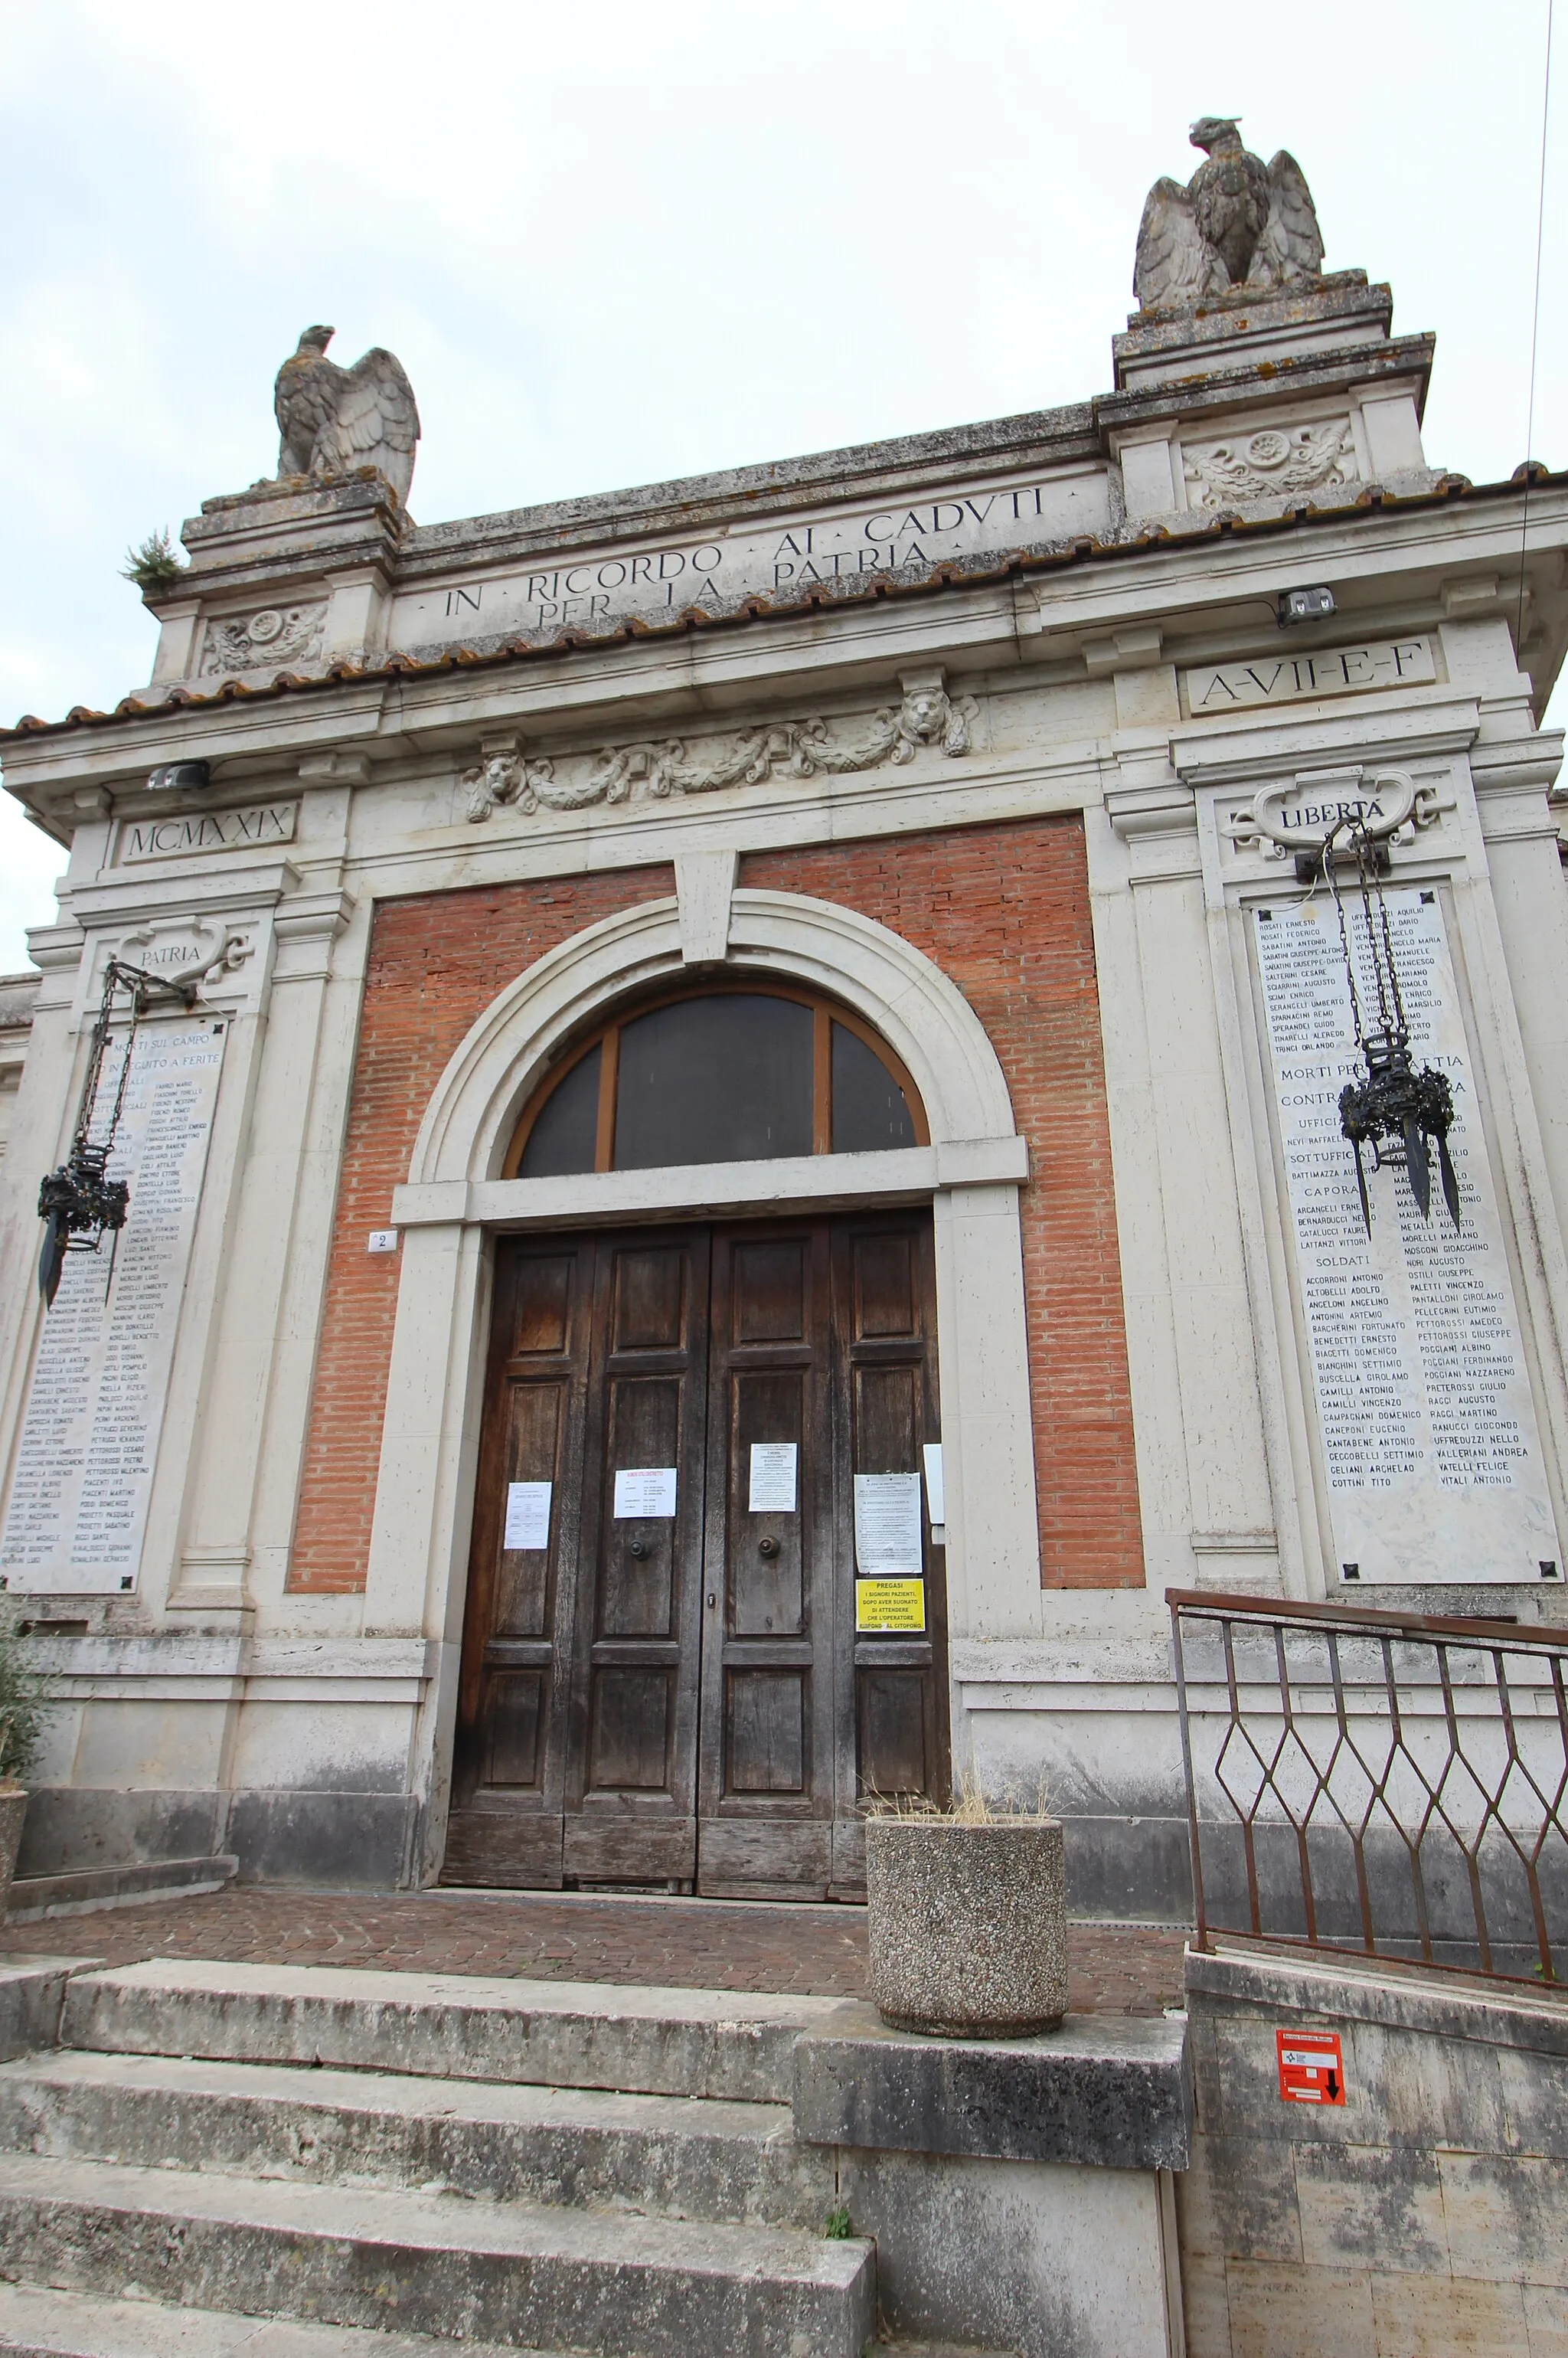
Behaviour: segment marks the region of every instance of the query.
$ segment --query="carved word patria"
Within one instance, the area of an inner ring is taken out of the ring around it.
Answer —
[[[254,957],[256,942],[253,931],[232,928],[222,918],[200,917],[144,926],[122,937],[117,954],[128,964],[172,981],[200,981],[210,988],[217,988]]]
[[[1368,643],[1306,653],[1258,658],[1247,664],[1210,665],[1182,672],[1181,680],[1189,710],[1195,717],[1258,705],[1271,705],[1389,687],[1429,684],[1437,678],[1432,639],[1415,636],[1396,642]]]
[[[189,812],[125,823],[118,841],[118,859],[124,863],[235,848],[261,848],[292,840],[295,831],[298,805],[286,802],[227,811]]]
[[[871,770],[887,762],[906,765],[925,748],[955,759],[969,752],[979,708],[972,697],[951,698],[939,682],[906,686],[901,707],[878,711],[865,735],[853,739],[834,737],[823,718],[760,727],[712,750],[703,759],[688,760],[682,740],[610,749],[557,776],[554,762],[527,755],[518,747],[488,751],[481,761],[460,773],[470,822],[484,822],[503,804],[530,815],[541,808],[568,810],[627,800],[635,791],[657,797],[691,795],[764,782],[779,773],[803,779]]]
[[[1349,423],[1347,418],[1323,425],[1288,428],[1264,428],[1246,437],[1184,449],[1184,471],[1190,507],[1214,511],[1234,503],[1308,491],[1346,481],[1357,471]]]
[[[312,662],[320,654],[328,608],[324,602],[260,610],[249,615],[209,622],[200,668],[200,676],[238,674],[263,668],[274,670]]]

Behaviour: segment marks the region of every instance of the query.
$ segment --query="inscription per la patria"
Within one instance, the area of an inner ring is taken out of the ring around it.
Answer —
[[[130,1210],[116,1249],[68,1254],[54,1305],[42,1314],[0,1541],[0,1581],[11,1593],[122,1593],[135,1587],[153,1475],[225,1042],[225,1024],[204,1022],[145,1026],[136,1035],[124,1110],[108,1172],[130,1183]],[[124,1044],[115,1041],[104,1059],[103,1090],[114,1093]]]
[[[1521,1581],[1559,1576],[1558,1547],[1516,1305],[1441,909],[1434,892],[1411,890],[1387,893],[1391,938],[1416,1058],[1448,1076],[1456,1116],[1448,1138],[1462,1197],[1457,1233],[1437,1200],[1424,1221],[1399,1173],[1370,1177],[1371,1236],[1363,1226],[1351,1150],[1340,1132],[1338,1099],[1346,1082],[1363,1079],[1333,902],[1325,896],[1254,910],[1253,928],[1269,1033],[1288,1205],[1315,1391],[1336,1556],[1342,1575],[1365,1583]]]

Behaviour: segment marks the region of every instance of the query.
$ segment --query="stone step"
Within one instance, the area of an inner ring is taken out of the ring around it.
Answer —
[[[220,1855],[14,1878],[5,1920],[15,1925],[174,1898],[188,1898],[222,1890],[235,1878],[240,1862],[233,1855]]]
[[[786,2105],[411,2077],[362,2071],[62,2050],[0,2065],[0,2149],[71,2158],[325,2183],[388,2185],[490,2199],[820,2229],[838,2201],[833,2157],[827,2147],[795,2144]]]
[[[59,2037],[65,2045],[103,2050],[334,2066],[430,2076],[779,2103],[790,2100],[790,2052],[800,2030],[830,2021],[841,2003],[835,1999],[318,1967],[156,1960],[118,1970],[76,1974],[67,1988]]]
[[[454,2196],[168,2171],[31,2155],[0,2155],[0,2277],[100,2296],[131,2294],[243,2313],[532,2347],[579,2349],[625,2358],[858,2358],[875,2323],[875,2255],[870,2243],[788,2230],[464,2200]]]
[[[502,2345],[222,2313],[145,2300],[101,2299],[45,2287],[0,2284],[0,2350],[10,2358],[503,2358]],[[561,2358],[561,2353],[523,2353],[514,2346],[504,2358]]]
[[[0,2351],[9,2358],[565,2358],[565,2353],[531,2353],[499,2345],[245,2316],[142,2300],[103,2299],[49,2288],[0,2284]],[[874,2344],[874,2358],[1016,2358],[1012,2353],[900,2339]]]

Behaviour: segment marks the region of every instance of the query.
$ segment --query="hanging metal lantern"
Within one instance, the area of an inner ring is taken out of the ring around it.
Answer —
[[[1431,1148],[1435,1147],[1444,1198],[1456,1231],[1460,1225],[1460,1195],[1446,1138],[1454,1116],[1448,1077],[1428,1066],[1415,1066],[1393,954],[1390,926],[1381,880],[1388,855],[1369,834],[1363,817],[1343,819],[1325,840],[1321,861],[1334,896],[1358,1049],[1366,1061],[1368,1078],[1346,1085],[1338,1099],[1342,1133],[1352,1145],[1364,1223],[1370,1236],[1371,1215],[1362,1149],[1370,1146],[1373,1169],[1403,1168],[1421,1215],[1430,1217]],[[1368,959],[1378,1003],[1375,1024],[1363,1011],[1346,913],[1336,868],[1336,844],[1342,836],[1355,859]]]
[[[68,1251],[98,1251],[105,1233],[117,1238],[130,1206],[128,1184],[106,1175],[124,1108],[137,1024],[151,995],[170,995],[188,1007],[195,1003],[196,985],[168,981],[111,958],[107,964],[99,1011],[94,1023],[78,1117],[67,1162],[41,1180],[38,1209],[45,1226],[38,1267],[38,1286],[47,1307],[54,1303]],[[129,1032],[106,1126],[94,1137],[100,1080],[117,996],[122,990],[129,994]]]

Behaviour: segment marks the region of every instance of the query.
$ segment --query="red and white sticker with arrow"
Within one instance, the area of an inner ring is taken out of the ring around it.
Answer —
[[[1346,2102],[1339,2038],[1336,2034],[1280,2029],[1276,2033],[1280,2095],[1281,2101],[1341,2106]]]

